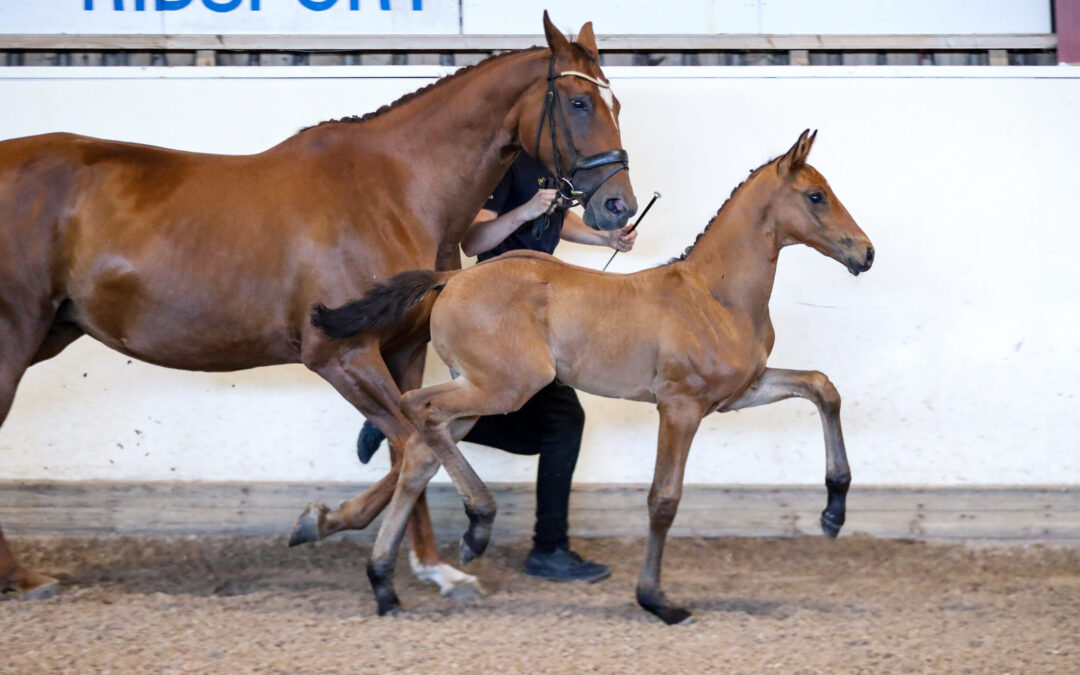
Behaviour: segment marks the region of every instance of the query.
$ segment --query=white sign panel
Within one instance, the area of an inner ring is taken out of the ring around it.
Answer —
[[[1051,8],[1049,0],[729,0],[609,0],[585,2],[578,0],[315,0],[0,0],[0,33],[17,34],[401,34],[542,34],[541,15],[546,8],[559,27],[572,33],[590,19],[599,34],[953,34],[976,33],[1051,33]]]
[[[442,34],[459,33],[459,6],[457,0],[0,0],[0,33],[31,34],[122,34],[126,33],[149,34]]]
[[[593,21],[597,34],[963,34],[982,33],[1051,33],[1050,1],[1046,0],[837,0],[609,0],[602,2],[582,2],[578,0],[527,0],[511,3],[501,0],[463,0],[462,11],[463,29],[466,34],[535,34],[539,32],[539,18],[545,8],[560,28],[576,32],[585,21]]]

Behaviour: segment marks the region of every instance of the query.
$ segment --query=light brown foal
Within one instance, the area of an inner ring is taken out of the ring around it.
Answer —
[[[664,542],[680,501],[685,465],[691,442],[704,415],[766,404],[795,396],[811,400],[822,417],[826,445],[828,502],[820,521],[826,535],[835,537],[843,523],[850,475],[839,419],[840,395],[821,372],[766,368],[775,337],[768,308],[780,248],[801,242],[842,263],[855,276],[871,267],[875,250],[819,172],[805,162],[815,137],[805,131],[787,153],[754,171],[723,206],[694,245],[672,264],[627,275],[607,274],[562,263],[549,255],[517,251],[459,273],[417,272],[403,274],[339,310],[315,309],[314,322],[332,337],[368,329],[423,298],[428,291],[442,288],[430,315],[432,341],[441,358],[461,376],[451,382],[405,393],[402,407],[420,433],[407,443],[400,479],[373,551],[369,571],[381,614],[398,609],[390,574],[411,506],[442,462],[464,497],[470,525],[461,543],[463,563],[483,553],[489,539],[496,503],[455,445],[479,416],[514,411],[553,379],[597,395],[657,403],[661,417],[655,475],[649,496],[650,528],[646,555],[637,586],[638,604],[670,624],[688,621],[690,612],[669,602],[659,585]],[[374,307],[393,310],[374,317]]]

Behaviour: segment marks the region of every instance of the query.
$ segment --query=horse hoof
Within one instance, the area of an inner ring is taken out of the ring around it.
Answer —
[[[291,532],[288,544],[291,547],[306,543],[315,542],[321,539],[320,532],[320,527],[325,518],[325,514],[329,511],[329,507],[321,502],[311,502],[306,506],[304,511],[298,519]]]
[[[485,590],[476,578],[469,576],[470,581],[463,581],[441,590],[440,595],[445,598],[449,598],[459,600],[478,600],[484,598],[487,594]]]
[[[61,589],[60,582],[52,577],[27,570],[16,571],[15,577],[11,583],[0,585],[0,590],[12,591],[15,598],[32,601],[48,599],[58,594]]]
[[[59,581],[50,577],[45,577],[42,575],[37,575],[49,580],[31,589],[23,594],[23,599],[32,601],[50,599],[59,593],[61,589]]]
[[[825,536],[831,539],[837,538],[843,524],[843,519],[837,520],[832,517],[828,512],[823,512],[821,515],[820,522],[822,530]]]

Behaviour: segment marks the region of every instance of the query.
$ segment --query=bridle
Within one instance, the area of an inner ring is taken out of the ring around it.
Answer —
[[[603,89],[610,90],[610,85],[592,76],[576,71],[555,72],[555,54],[551,55],[549,62],[545,102],[539,120],[533,156],[539,160],[539,148],[544,122],[547,117],[557,176],[556,188],[559,196],[559,208],[566,209],[579,204],[586,205],[598,189],[618,172],[628,169],[628,153],[623,149],[611,150],[584,157],[577,151],[560,99],[556,83],[557,79],[570,76],[582,78]],[[586,171],[609,165],[615,165],[604,177],[588,190],[582,190],[576,187],[574,181],[579,171]],[[568,175],[563,173],[561,157],[557,141],[557,127],[561,127],[572,162]]]

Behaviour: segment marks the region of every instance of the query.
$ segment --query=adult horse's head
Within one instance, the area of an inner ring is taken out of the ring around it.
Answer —
[[[583,26],[575,42],[571,42],[553,25],[545,10],[544,25],[549,51],[547,76],[528,90],[519,103],[518,118],[518,134],[523,147],[558,176],[558,188],[565,201],[579,201],[585,207],[584,222],[594,229],[609,230],[623,227],[638,208],[629,179],[627,154],[622,148],[618,119],[620,106],[599,66],[598,52],[591,22]]]
[[[790,150],[774,162],[780,182],[780,190],[773,202],[778,230],[777,235],[781,246],[794,243],[803,243],[845,265],[854,276],[869,270],[873,262],[875,253],[869,238],[859,227],[833,192],[825,178],[805,161],[816,137],[816,131],[812,134],[806,129]]]

